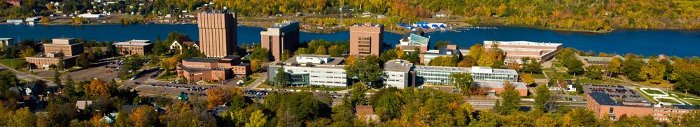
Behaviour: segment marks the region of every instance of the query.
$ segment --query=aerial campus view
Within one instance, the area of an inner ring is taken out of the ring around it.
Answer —
[[[700,1],[692,0],[394,0],[1,0],[0,5],[0,126],[17,127],[86,127],[90,126],[143,127],[193,127],[206,126],[263,127],[374,127],[421,127],[426,126],[449,127],[533,126],[538,127],[700,127]]]

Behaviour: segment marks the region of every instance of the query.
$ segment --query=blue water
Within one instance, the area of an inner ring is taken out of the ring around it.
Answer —
[[[425,34],[431,37],[431,43],[440,40],[446,40],[465,48],[477,43],[481,43],[486,40],[516,41],[520,40],[525,41],[548,42],[562,43],[567,47],[573,47],[584,51],[588,50],[622,54],[629,53],[648,55],[655,55],[660,54],[680,56],[700,56],[700,30],[638,30],[634,29],[624,30],[618,30],[608,33],[565,32],[532,28],[516,27],[499,27],[495,29],[461,29],[457,31],[444,31],[432,32]],[[83,38],[87,40],[108,41],[121,41],[133,39],[144,39],[155,40],[159,35],[163,39],[171,32],[181,32],[190,36],[193,40],[197,40],[198,36],[196,25],[147,24],[149,25],[86,25],[82,26],[62,25],[38,25],[34,26],[18,25],[0,25],[0,38],[8,37],[16,40],[35,39],[47,39],[61,37]],[[333,41],[346,41],[350,38],[347,31],[332,33],[312,33],[302,32],[300,36],[302,42],[318,39]],[[258,43],[260,39],[260,32],[263,28],[240,26],[238,30],[238,44],[247,44]],[[402,35],[387,32],[384,37],[384,42],[390,45],[395,45]]]

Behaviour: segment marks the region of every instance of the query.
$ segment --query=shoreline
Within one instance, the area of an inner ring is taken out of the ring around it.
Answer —
[[[530,28],[544,30],[550,30],[560,32],[590,33],[593,34],[602,34],[611,33],[616,31],[633,30],[647,30],[654,31],[652,30],[665,31],[695,31],[700,29],[673,28],[615,28],[609,31],[600,31],[582,30],[574,29],[552,28],[536,26],[518,25],[502,25],[496,24],[488,23],[486,24],[475,25],[469,24],[452,24],[456,26],[451,26],[451,28],[443,30],[437,29],[428,29],[422,30],[426,33],[445,31],[457,31],[460,29],[466,29],[472,27],[515,27]],[[55,23],[36,23],[36,25],[55,26],[63,25],[70,26],[86,26],[109,25],[120,25],[124,26],[135,25],[147,25],[151,24],[168,25],[196,25],[196,23],[162,23],[151,22],[147,23],[122,24],[118,23],[99,23],[77,24]],[[249,20],[239,20],[238,26],[242,26],[253,27],[265,29],[273,24],[272,22],[260,22]],[[310,29],[305,27],[301,27],[300,31],[311,33],[332,33],[349,30],[345,26],[338,28],[331,28],[319,30],[317,29]],[[406,34],[412,31],[404,28],[399,29],[401,30],[393,30],[385,29],[385,31],[397,34]],[[9,23],[0,23],[0,25],[13,25],[15,24]],[[22,25],[28,25],[26,24],[19,24]]]

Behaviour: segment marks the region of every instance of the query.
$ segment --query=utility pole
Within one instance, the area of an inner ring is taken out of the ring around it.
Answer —
[[[344,0],[341,0],[341,1],[340,5],[341,3],[340,10],[340,23],[341,27],[344,26],[343,21],[343,13],[344,15],[343,10]]]

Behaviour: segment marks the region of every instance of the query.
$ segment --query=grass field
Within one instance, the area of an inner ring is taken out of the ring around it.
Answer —
[[[27,63],[22,59],[16,58],[18,59],[0,59],[0,63],[2,63],[2,64],[12,68],[14,69],[18,69],[20,67],[25,66],[23,65]]]
[[[662,92],[657,90],[649,89],[644,89],[646,90],[642,90],[650,94],[665,94]]]
[[[668,103],[677,104],[681,104],[675,101],[675,100],[664,98],[657,98],[658,101]]]

